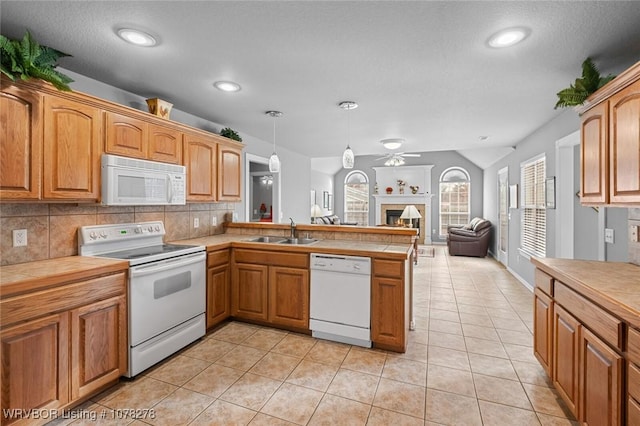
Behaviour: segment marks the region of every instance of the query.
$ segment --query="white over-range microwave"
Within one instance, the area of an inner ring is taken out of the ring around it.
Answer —
[[[186,170],[184,166],[130,158],[107,154],[103,154],[101,159],[102,197],[101,204],[106,205],[186,205]]]

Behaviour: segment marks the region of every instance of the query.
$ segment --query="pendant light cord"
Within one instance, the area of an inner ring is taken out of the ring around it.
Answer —
[[[273,151],[275,154],[276,150],[276,146],[275,144],[276,136],[276,118],[274,115],[273,120]]]

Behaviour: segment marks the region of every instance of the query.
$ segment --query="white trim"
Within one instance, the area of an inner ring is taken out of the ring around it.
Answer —
[[[551,214],[555,215],[556,230],[555,235],[555,257],[573,259],[574,257],[574,196],[574,147],[580,144],[580,131],[576,131],[556,141],[555,146],[555,167],[557,191],[556,198],[556,209]]]
[[[509,267],[507,267],[507,271],[511,273],[520,283],[532,293],[534,292],[534,287],[530,284],[522,277]]]

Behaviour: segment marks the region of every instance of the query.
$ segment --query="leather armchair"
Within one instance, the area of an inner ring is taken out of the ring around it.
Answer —
[[[449,226],[447,242],[449,254],[453,256],[463,256],[486,257],[491,234],[492,225],[490,221],[480,218],[474,218],[468,225],[460,226]]]

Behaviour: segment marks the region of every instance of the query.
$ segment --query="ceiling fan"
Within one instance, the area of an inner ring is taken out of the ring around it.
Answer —
[[[399,152],[400,153],[390,153],[376,159],[377,160],[387,159],[384,163],[385,166],[399,166],[405,164],[404,157],[420,157],[420,154]]]
[[[376,159],[376,160],[380,160],[384,159],[386,160],[384,164],[386,166],[399,166],[405,164],[404,157],[420,157],[420,154],[409,153],[402,152],[390,153]],[[391,139],[384,139],[380,141],[386,149],[390,149],[391,150],[399,148],[403,143],[405,139],[393,138]]]

